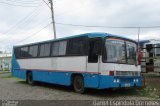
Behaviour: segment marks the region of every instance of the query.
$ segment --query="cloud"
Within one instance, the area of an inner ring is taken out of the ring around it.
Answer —
[[[158,0],[104,0],[98,1],[100,0],[59,0],[54,2],[55,22],[66,23],[76,24],[91,25],[95,25],[116,26],[149,26],[160,25],[160,1]],[[34,33],[41,28],[47,24],[51,22],[51,17],[49,8],[43,3],[43,6],[36,7],[32,8],[12,7],[0,4],[0,40],[3,40],[7,36],[11,36],[3,43],[0,42],[4,49],[9,48],[16,44],[15,42],[19,41]],[[68,26],[60,25],[56,24],[57,33],[57,37],[59,38],[72,35],[91,32],[105,32],[125,36],[133,39],[137,39],[138,29],[120,29],[98,28],[92,28],[80,27]],[[21,43],[21,44],[25,43],[34,42],[45,40],[53,38],[52,24],[51,26],[45,29],[34,37],[32,37]],[[160,33],[159,29],[141,29],[140,39],[160,39]],[[22,24],[17,25],[15,24],[33,11],[36,11],[21,23]],[[16,25],[8,34],[2,34],[6,31],[14,26]]]
[[[160,34],[154,31],[152,33],[151,31],[145,34],[141,34],[140,36],[140,39],[144,40],[148,40],[153,39],[160,40]],[[160,32],[160,31],[159,30],[159,32]]]

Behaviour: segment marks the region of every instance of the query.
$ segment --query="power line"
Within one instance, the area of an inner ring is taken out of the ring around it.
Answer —
[[[17,26],[22,23],[26,20],[30,18],[30,16],[31,16],[35,13],[37,12],[37,8],[35,9],[33,10],[35,11],[33,11],[28,14],[22,19],[19,21],[17,22],[19,23],[17,23],[9,29],[2,34],[7,34],[8,33]]]
[[[36,6],[32,5],[26,5],[14,4],[9,3],[1,1],[0,2],[2,4],[13,6],[26,7],[37,7],[38,5],[37,6],[35,5]]]
[[[11,38],[15,37],[15,36],[12,36],[8,38],[12,40]],[[12,43],[9,40],[7,40],[8,43]],[[44,22],[44,20],[40,22]],[[28,35],[31,35],[28,33]],[[27,35],[26,33],[25,35]],[[46,20],[46,19],[45,19]],[[36,24],[37,25],[37,24]],[[39,24],[38,24],[39,25]],[[1,42],[0,43],[1,43]]]
[[[145,28],[143,29],[148,28],[160,28],[160,26],[141,26],[143,27],[137,26],[118,26],[120,27],[112,26],[103,26],[89,25],[85,25],[77,24],[73,24],[63,23],[55,22],[55,24],[64,25],[71,26],[84,27],[95,27],[108,28],[118,28],[122,29],[120,28],[125,29],[132,29]]]
[[[51,8],[48,3],[44,0],[42,1],[45,3],[51,10]]]
[[[2,34],[2,35],[7,34],[12,31],[14,31],[12,30],[17,28],[15,27],[19,25],[24,22],[25,22],[32,17],[34,16],[32,15],[38,11],[36,10],[40,10],[37,8],[35,9],[24,17],[24,18],[19,21],[14,25],[6,31],[3,33]],[[4,40],[8,40],[6,39],[11,37],[9,36],[8,35],[5,39],[1,40],[0,39],[1,44]],[[40,2],[39,6],[41,4]],[[26,26],[25,24],[24,26]]]
[[[17,1],[30,2],[36,2],[41,0],[15,0],[13,1]]]
[[[48,24],[44,27],[36,32],[25,38],[19,41],[17,41],[19,42],[15,44],[18,44],[28,39],[33,37],[43,30],[44,29],[46,28],[51,24],[53,23],[50,23]]]
[[[38,4],[40,2],[38,1],[34,1],[36,0],[32,1],[27,1],[19,0],[21,1],[17,0],[4,0],[12,3],[23,4]]]
[[[15,43],[7,40],[8,44],[9,45],[13,45]],[[14,37],[16,36],[12,36],[10,38]],[[41,21],[41,22],[45,22],[43,21],[45,20]],[[29,32],[28,35],[30,35]],[[34,37],[33,35],[32,39]],[[26,33],[25,35],[27,35]]]

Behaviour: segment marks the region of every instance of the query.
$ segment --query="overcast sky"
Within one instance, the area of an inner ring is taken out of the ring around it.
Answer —
[[[104,26],[113,26],[117,27],[122,26],[160,26],[160,0],[53,0],[54,5],[55,17],[55,21],[60,23],[73,24],[91,25]],[[54,35],[53,36],[52,23],[47,27],[38,33],[37,32],[44,27],[50,23],[51,23],[51,17],[50,10],[45,3],[41,0],[0,0],[0,50],[11,50],[13,45],[25,44],[27,43],[47,40],[49,39],[53,39]],[[113,34],[122,35],[133,39],[137,39],[137,29],[120,29],[98,28],[79,27],[63,25],[56,24],[57,38],[79,34],[83,33],[94,32],[104,32]],[[140,34],[140,39],[160,39],[160,28],[158,29],[141,29]],[[10,4],[15,6],[8,5]],[[48,2],[48,0],[45,1]]]

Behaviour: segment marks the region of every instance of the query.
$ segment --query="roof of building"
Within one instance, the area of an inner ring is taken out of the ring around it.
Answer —
[[[160,44],[160,40],[152,39],[148,40],[144,40],[140,41],[140,43],[141,45],[146,44]]]
[[[12,54],[10,53],[1,53],[0,56],[0,58],[8,57],[12,57]]]

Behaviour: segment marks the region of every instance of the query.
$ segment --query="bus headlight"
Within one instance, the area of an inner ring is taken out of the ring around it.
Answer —
[[[116,79],[114,79],[114,83],[116,83]]]
[[[139,82],[139,80],[138,79],[134,79],[133,82]]]
[[[136,82],[136,79],[133,79],[133,82]]]
[[[118,84],[120,82],[118,78],[117,81]]]

